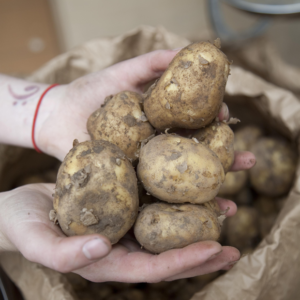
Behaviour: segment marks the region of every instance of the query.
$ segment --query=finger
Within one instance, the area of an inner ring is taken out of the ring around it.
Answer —
[[[253,153],[246,151],[235,151],[235,157],[234,162],[230,170],[231,171],[237,171],[246,170],[251,168],[255,165],[256,161],[256,159]]]
[[[179,50],[157,50],[122,62],[115,65],[107,69],[115,78],[120,85],[122,86],[123,90],[132,89],[132,87],[136,87],[139,92],[142,86],[152,80],[157,78],[161,76],[168,66]]]
[[[227,121],[229,118],[229,110],[227,104],[223,102],[219,111],[218,116],[219,121]]]
[[[154,255],[143,252],[136,252],[132,253],[125,251],[123,246],[115,246],[109,255],[99,262],[76,272],[87,279],[95,281],[108,281],[131,282],[159,282],[177,274],[190,270],[206,262],[209,258],[222,250],[221,244],[213,241],[206,241],[192,244],[181,249],[175,249],[164,252],[158,255]],[[100,267],[102,271],[99,272]]]
[[[237,210],[237,206],[233,201],[217,197],[215,199],[217,202],[219,206],[221,211],[226,211],[226,216],[229,217],[233,216],[236,212]]]
[[[166,281],[171,281],[184,278],[188,278],[202,275],[218,271],[218,270],[227,269],[231,268],[235,262],[236,263],[239,259],[240,257],[240,253],[236,248],[224,246],[222,252],[214,258],[201,265],[194,268],[171,277],[167,278]]]
[[[26,235],[28,236],[22,240],[22,245],[18,248],[24,256],[29,260],[38,263],[62,273],[69,272],[86,266],[106,256],[111,251],[111,245],[107,238],[100,235],[94,235],[66,237],[57,236],[55,232],[50,230],[45,224],[39,224],[38,229],[33,227],[27,229],[32,231]]]

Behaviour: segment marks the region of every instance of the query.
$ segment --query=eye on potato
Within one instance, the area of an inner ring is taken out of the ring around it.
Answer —
[[[153,253],[160,253],[171,249],[180,248],[199,241],[214,240],[215,242],[219,238],[221,230],[221,223],[223,222],[218,219],[218,215],[213,210],[202,205],[183,204],[179,205],[164,203],[153,203],[155,204],[146,205],[139,215],[134,227],[134,234],[139,243],[147,250]]]
[[[144,105],[145,113],[151,124],[157,129],[162,130],[169,128],[180,128],[197,129],[205,126],[212,122],[217,115],[222,103],[226,84],[230,68],[230,64],[225,54],[214,45],[208,42],[198,42],[190,45],[181,50],[175,57],[158,82],[151,87],[146,94]]]
[[[138,199],[137,180],[135,172],[131,164],[125,157],[124,152],[108,141],[88,141],[75,145],[66,156],[59,170],[56,185],[54,199],[54,207],[58,221],[62,230],[67,236],[82,235],[97,233],[102,234],[108,238],[113,244],[123,237],[133,224],[137,216],[138,210]]]
[[[113,96],[107,97],[104,105],[93,113],[89,118],[87,124],[87,128],[92,140],[106,140],[118,146],[122,150],[123,150],[127,157],[134,161],[138,158],[138,154],[141,142],[154,134],[154,130],[148,121],[145,115],[141,109],[141,104],[143,99],[142,96],[137,93],[128,91],[124,91]]]
[[[220,161],[216,154],[203,145],[193,140],[175,135],[166,135],[159,135],[152,139],[141,149],[139,163],[137,169],[137,173],[139,178],[148,192],[155,197],[166,202],[177,203],[182,203],[186,202],[195,203],[201,203],[209,201],[216,196],[220,187],[224,180],[224,171]]]
[[[196,131],[193,135],[198,141],[207,147],[215,153],[216,153],[222,164],[225,173],[227,173],[231,167],[234,161],[234,135],[232,129],[228,125],[221,122],[213,122],[209,126],[200,129]]]
[[[287,193],[291,187],[295,175],[296,163],[296,156],[293,150],[289,144],[277,139],[264,137],[260,139],[252,146],[251,151],[256,157],[256,164],[250,171],[250,181],[256,191],[261,194],[266,196],[275,197],[281,196]]]

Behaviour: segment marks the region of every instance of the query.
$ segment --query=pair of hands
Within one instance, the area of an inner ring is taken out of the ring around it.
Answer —
[[[219,243],[212,241],[199,242],[180,249],[171,250],[158,255],[154,255],[140,248],[137,242],[129,235],[125,236],[120,242],[112,246],[106,237],[96,234],[86,236],[66,237],[60,229],[49,220],[49,212],[52,208],[52,195],[54,188],[54,184],[35,184],[22,187],[0,194],[0,250],[7,251],[20,251],[28,260],[39,263],[60,272],[74,272],[91,281],[152,282],[167,281],[210,273],[221,269],[228,270],[240,257],[239,251],[231,247],[222,247]],[[36,132],[36,143],[41,150],[62,160],[70,149],[73,141],[76,137],[80,142],[90,139],[86,129],[86,123],[89,115],[101,105],[107,95],[114,94],[124,90],[142,92],[145,85],[162,74],[178,51],[169,50],[158,50],[115,65],[102,71],[82,77],[67,85],[56,87],[43,101],[52,101],[52,109],[45,120],[41,121]],[[232,171],[244,170],[252,167],[255,162],[254,156],[249,152],[237,152]],[[236,206],[232,201],[218,198],[217,200],[222,211],[229,207],[227,214],[228,218],[236,213]],[[228,108],[224,104],[219,114],[219,120],[228,119]]]

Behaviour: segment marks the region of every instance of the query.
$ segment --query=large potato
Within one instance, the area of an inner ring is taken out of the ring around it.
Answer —
[[[182,203],[186,202],[195,203],[201,203],[209,201],[216,196],[220,187],[224,180],[224,170],[216,154],[203,145],[193,140],[175,135],[158,135],[141,149],[137,173],[146,190],[155,197],[161,200],[173,203]]]
[[[257,192],[266,196],[275,197],[283,195],[287,193],[291,187],[294,178],[296,165],[296,156],[290,145],[280,140],[272,138],[260,138],[253,146],[251,150],[256,157],[256,164],[250,171],[250,180],[252,185]]]
[[[137,159],[140,146],[142,141],[154,134],[154,130],[141,109],[142,96],[137,93],[128,91],[124,91],[113,96],[107,98],[105,104],[90,116],[87,123],[87,128],[92,140],[106,140],[118,146],[122,150],[123,150],[127,157],[133,160]]]
[[[228,60],[224,53],[211,43],[207,42],[198,42],[190,45],[181,50],[175,57],[167,69],[157,83],[152,86],[146,94],[144,105],[145,113],[151,124],[156,128],[161,130],[176,127],[180,128],[197,129],[203,127],[212,122],[217,115],[222,103],[226,84],[230,68]]]
[[[203,206],[204,205],[195,205],[187,204],[179,205],[163,203],[155,203],[146,206],[140,213],[134,227],[134,233],[136,238],[142,247],[153,253],[160,253],[171,249],[180,248],[199,241],[214,240],[215,242],[219,238],[221,230],[221,225],[217,215],[213,210]]]
[[[125,158],[125,154],[116,146],[106,141],[87,141],[74,146],[67,155],[59,169],[55,191],[54,200],[54,208],[56,212],[58,221],[63,232],[69,236],[96,233],[102,234],[108,238],[112,244],[116,243],[119,239],[125,235],[136,219],[138,211],[138,199],[137,180],[135,172],[130,162]]]
[[[221,162],[224,169],[225,173],[227,173],[231,167],[234,161],[234,135],[230,127],[226,124],[222,122],[212,122],[209,126],[200,129],[196,131],[193,135],[199,142],[206,146],[214,152],[216,153]]]

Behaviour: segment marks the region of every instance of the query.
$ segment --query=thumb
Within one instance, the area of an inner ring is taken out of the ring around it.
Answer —
[[[61,236],[54,230],[43,224],[39,224],[38,228],[31,228],[30,234],[26,239],[22,241],[22,245],[18,245],[21,252],[28,260],[38,263],[62,273],[70,272],[93,263],[109,254],[111,250],[111,245],[109,241],[106,237],[96,234],[84,236],[77,236],[69,237]]]

